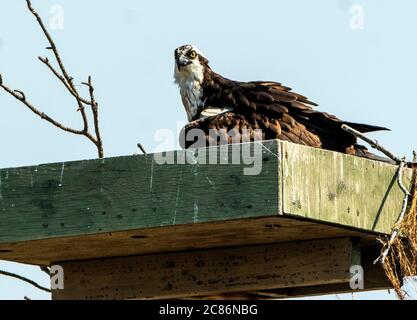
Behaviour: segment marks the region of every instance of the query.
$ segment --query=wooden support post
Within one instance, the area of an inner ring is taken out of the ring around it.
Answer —
[[[261,298],[289,298],[310,296],[352,293],[380,290],[392,289],[392,286],[385,275],[381,264],[374,264],[375,257],[377,257],[380,253],[380,248],[377,246],[373,246],[364,248],[360,249],[361,259],[359,264],[363,269],[363,289],[359,288],[352,290],[349,283],[326,284],[315,286],[309,286],[292,288],[288,288],[254,292],[249,293],[248,299],[253,299],[254,297]],[[356,265],[358,262],[352,262]]]
[[[185,252],[169,253],[62,263],[65,276],[65,289],[53,291],[53,299],[151,299],[180,298],[236,292],[345,283],[349,282],[351,265],[359,262],[354,260],[358,257],[357,249],[349,238],[335,239],[294,242],[256,246],[225,248]]]

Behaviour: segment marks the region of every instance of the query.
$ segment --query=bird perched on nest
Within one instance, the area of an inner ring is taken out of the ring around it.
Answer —
[[[208,59],[195,47],[191,45],[180,46],[175,51],[175,70],[174,75],[175,81],[179,86],[182,99],[188,118],[189,123],[183,129],[180,139],[182,148],[201,147],[215,144],[253,141],[254,137],[262,130],[262,140],[277,139],[308,146],[330,150],[377,160],[384,160],[368,151],[365,147],[358,144],[355,136],[343,130],[341,126],[345,124],[363,133],[388,129],[381,127],[342,121],[336,117],[327,113],[316,111],[313,107],[318,106],[303,96],[276,82],[265,81],[241,82],[230,80],[216,73],[210,68]],[[213,141],[210,129],[220,133],[222,130],[241,134],[239,142],[229,136],[224,139]],[[199,129],[204,141],[193,139],[188,140],[184,138],[194,129]]]

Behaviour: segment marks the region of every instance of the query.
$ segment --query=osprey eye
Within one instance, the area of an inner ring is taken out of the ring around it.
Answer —
[[[197,55],[196,51],[192,50],[191,52],[190,50],[189,56],[191,59],[195,59],[197,56]]]

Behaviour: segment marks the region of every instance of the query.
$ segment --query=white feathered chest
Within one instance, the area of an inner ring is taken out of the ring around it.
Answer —
[[[202,85],[204,79],[204,75],[202,66],[194,64],[190,65],[190,66],[183,68],[180,73],[176,67],[174,76],[175,78],[175,82],[179,85],[182,101],[187,113],[188,121],[191,121],[196,118],[199,112],[202,108],[204,104],[204,101],[202,101],[203,92]]]

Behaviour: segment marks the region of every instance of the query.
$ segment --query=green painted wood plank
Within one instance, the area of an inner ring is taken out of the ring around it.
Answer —
[[[243,164],[216,165],[204,164],[203,150],[195,151],[182,151],[167,153],[166,156],[174,156],[179,159],[187,159],[187,164],[169,164],[159,165],[153,155],[143,156],[136,156],[52,164],[30,167],[0,170],[0,243],[6,243],[49,238],[84,235],[172,225],[207,222],[275,215],[279,213],[278,196],[278,143],[273,141],[263,143],[262,152],[262,170],[259,175],[245,175],[243,169],[251,166]],[[226,146],[226,152],[220,156],[224,158],[228,153],[231,164],[231,146]]]
[[[262,152],[262,169],[259,175],[245,175],[244,169],[251,166],[243,163],[230,164],[232,159],[231,151],[242,146],[229,146],[209,149],[228,150],[219,158],[224,164],[208,164],[203,161],[206,150],[169,152],[163,155],[187,160],[187,164],[158,164],[154,155],[125,157],[42,165],[35,167],[0,169],[0,243],[10,243],[41,239],[47,239],[188,224],[271,216],[281,214],[349,227],[389,234],[399,214],[403,196],[395,181],[396,167],[381,163],[341,154],[277,141],[269,141],[259,145]],[[408,185],[411,178],[411,171],[407,170],[405,177]],[[229,161],[224,161],[226,153]]]
[[[282,142],[282,169],[283,188],[282,201],[284,214],[343,225],[381,233],[391,233],[392,228],[399,216],[404,195],[399,188],[396,181],[396,175],[398,167],[383,163],[323,150],[300,146]],[[407,169],[404,173],[404,183],[409,188],[412,176],[412,170]]]

